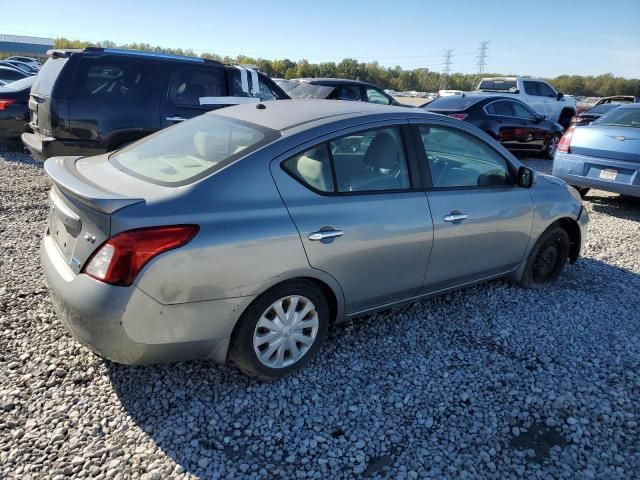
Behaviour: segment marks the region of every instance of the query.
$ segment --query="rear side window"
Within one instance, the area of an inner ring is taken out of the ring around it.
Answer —
[[[505,116],[514,116],[514,112],[512,111],[511,102],[506,101],[498,101],[488,104],[485,108],[486,112],[492,115]]]
[[[215,115],[202,115],[151,135],[113,154],[109,159],[113,164],[131,175],[157,184],[169,186],[178,186],[191,183],[254,151],[260,147],[272,141],[279,136],[278,132],[246,122],[242,122]]]
[[[433,188],[470,187],[503,186],[511,184],[506,160],[482,141],[466,133],[451,128],[420,126],[419,130],[432,179]]]
[[[356,85],[343,85],[338,88],[338,100],[357,101],[361,101],[362,99],[360,86]]]
[[[207,97],[216,97],[225,96],[224,79],[224,68],[195,69],[191,68],[182,68],[173,75],[169,89],[169,98],[175,105],[197,107],[207,103]]]
[[[72,91],[72,97],[84,101],[98,100],[107,104],[121,104],[134,105],[144,103],[148,98],[155,81],[154,68],[148,62],[117,59],[99,58],[83,58],[75,76],[75,87]]]
[[[368,102],[372,103],[388,105],[391,103],[391,100],[380,91],[378,89],[367,87],[366,90],[367,98]]]
[[[323,192],[334,192],[334,187],[333,182],[330,156],[327,143],[323,143],[297,155],[283,162],[284,169],[304,184],[315,190]]]
[[[67,60],[66,58],[49,58],[41,68],[32,87],[32,91],[38,93],[49,96],[52,94],[53,87]]]
[[[278,96],[263,79],[260,75],[257,75],[258,79],[257,90],[253,84],[253,77],[249,70],[247,73],[247,83],[249,88],[253,91],[253,95],[258,97],[261,101],[272,100],[276,100]],[[230,96],[250,97],[251,93],[243,90],[242,83],[242,75],[240,70],[236,69],[230,69],[226,71],[230,81]]]
[[[393,127],[388,128],[369,130],[344,136],[316,146],[283,162],[282,167],[303,184],[316,191],[331,193],[349,193],[376,192],[406,190],[410,188],[410,178],[400,129]]]

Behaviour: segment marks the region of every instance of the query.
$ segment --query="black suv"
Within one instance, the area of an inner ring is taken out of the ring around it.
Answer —
[[[205,59],[131,50],[87,48],[83,50],[49,50],[49,58],[40,71],[31,90],[29,102],[30,121],[22,138],[23,143],[35,158],[42,159],[59,155],[94,155],[117,149],[158,130],[211,110],[241,103],[288,99],[288,95],[267,76],[253,68],[237,65],[228,65]]]

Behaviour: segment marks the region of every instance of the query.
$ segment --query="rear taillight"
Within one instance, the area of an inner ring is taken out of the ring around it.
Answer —
[[[570,148],[572,137],[575,131],[575,127],[570,127],[564,134],[561,138],[557,146],[557,151],[566,153],[570,153]]]
[[[11,105],[16,102],[15,101],[15,100],[4,99],[0,99],[0,111],[4,111],[5,110]]]
[[[456,113],[454,114],[448,114],[447,116],[458,119],[459,120],[465,120],[468,116],[468,114]]]
[[[172,249],[178,248],[188,243],[199,231],[199,225],[172,225],[131,230],[119,233],[105,242],[93,255],[82,272],[103,282],[115,285],[130,285],[141,270],[151,259],[160,254]]]

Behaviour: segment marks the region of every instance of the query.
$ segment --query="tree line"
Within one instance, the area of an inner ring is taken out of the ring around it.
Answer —
[[[391,67],[381,67],[378,62],[360,62],[354,59],[347,58],[337,63],[333,62],[310,63],[306,60],[292,61],[288,59],[271,60],[240,55],[236,57],[222,56],[211,53],[203,53],[200,57],[220,61],[224,63],[237,63],[254,65],[271,77],[278,78],[326,77],[355,79],[371,83],[386,89],[401,91],[415,91],[434,92],[440,89],[441,74],[425,68],[406,70],[399,66]],[[640,79],[628,79],[608,73],[596,76],[563,75],[547,79],[557,90],[569,94],[580,96],[640,95]],[[54,48],[84,48],[89,46],[108,48],[123,48],[190,56],[199,56],[191,49],[165,48],[144,43],[137,43],[118,45],[111,41],[106,41],[94,43],[57,37],[54,42]],[[448,88],[459,90],[473,90],[478,79],[475,74],[452,73],[449,77]],[[504,76],[504,73],[486,73],[482,76]],[[510,71],[507,76],[518,76]]]

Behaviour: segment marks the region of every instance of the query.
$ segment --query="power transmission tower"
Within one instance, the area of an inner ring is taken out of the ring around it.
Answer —
[[[488,50],[488,45],[491,41],[481,41],[480,43],[478,59],[478,72],[476,76],[473,81],[472,88],[475,88],[477,84],[480,80],[482,76],[485,71],[485,67],[487,66]]]
[[[452,56],[454,49],[447,49],[444,54],[443,71],[440,78],[440,90],[444,90],[448,89],[449,85],[451,69],[452,61]]]

